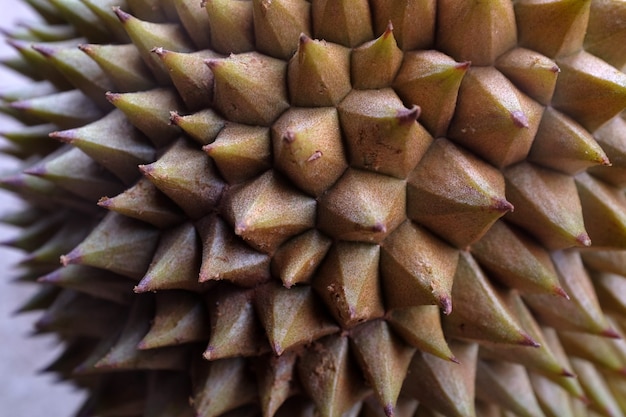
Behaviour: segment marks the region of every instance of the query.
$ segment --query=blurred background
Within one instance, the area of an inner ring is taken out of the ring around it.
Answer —
[[[0,407],[3,415],[15,417],[47,416],[54,417],[69,417],[78,409],[84,398],[82,394],[69,385],[56,383],[53,375],[38,373],[61,353],[59,346],[53,336],[28,337],[40,313],[29,313],[16,316],[14,312],[34,293],[34,285],[13,282],[17,274],[16,264],[20,261],[22,255],[19,251],[0,246]],[[1,0],[0,29],[8,29],[21,20],[31,20],[35,18],[30,8],[20,0]],[[0,189],[0,216],[20,209],[20,202],[9,193]],[[10,70],[0,66],[0,90],[27,81]],[[17,160],[0,153],[0,177],[18,168]],[[5,241],[18,233],[17,229],[0,224],[0,241]],[[0,59],[14,55],[15,51],[2,40],[0,44]],[[0,113],[0,131],[16,124]],[[4,139],[0,138],[0,148],[5,145]]]

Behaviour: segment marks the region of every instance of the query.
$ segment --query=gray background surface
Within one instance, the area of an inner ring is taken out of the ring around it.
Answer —
[[[83,400],[83,395],[69,385],[55,383],[53,376],[38,374],[38,371],[51,362],[60,352],[58,344],[53,337],[28,337],[33,325],[39,314],[25,314],[14,317],[13,313],[33,292],[33,285],[17,284],[11,282],[16,274],[15,265],[23,255],[18,251],[0,246],[0,414],[5,416],[20,417],[40,416],[53,417],[71,416]],[[33,18],[30,8],[18,0],[0,0],[0,28],[11,28],[16,21]],[[0,190],[0,215],[20,209],[19,201],[8,193]],[[25,81],[12,72],[0,67],[0,89]],[[17,161],[0,154],[0,176],[17,168]],[[16,229],[0,224],[0,242],[18,233]],[[10,56],[15,52],[2,40],[0,46],[0,57]],[[2,129],[11,122],[0,113],[0,125]],[[0,146],[6,142],[0,137]]]

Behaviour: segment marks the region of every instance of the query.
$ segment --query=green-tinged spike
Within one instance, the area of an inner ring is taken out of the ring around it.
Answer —
[[[238,183],[250,180],[271,168],[272,153],[269,128],[257,126],[250,126],[230,123],[222,128],[213,141],[202,148],[212,159],[223,178],[230,184]]]
[[[287,289],[276,283],[269,283],[258,288],[255,300],[256,310],[275,354],[280,355],[286,351],[312,342],[324,336],[338,332],[338,326],[331,321],[309,286],[299,286]]]
[[[401,49],[405,51],[416,49],[432,49],[435,43],[436,11],[436,1],[432,0],[422,0],[418,1],[402,0],[396,0],[392,1],[384,0],[376,0],[369,2],[372,9],[373,21],[375,35],[379,35],[385,32],[390,21],[395,29],[394,34]],[[414,24],[419,20],[420,24]]]
[[[103,116],[103,112],[93,101],[78,90],[71,90],[40,97],[13,102],[9,105],[13,108],[29,115],[34,116],[45,122],[53,123],[63,129],[73,128],[94,121]]]
[[[111,108],[111,104],[104,98],[104,93],[114,88],[113,83],[96,62],[82,52],[77,47],[69,48],[56,48],[43,45],[34,44],[32,48],[40,53],[75,87],[97,104],[104,112]]]
[[[189,115],[181,115],[174,111],[170,113],[170,122],[179,127],[191,138],[202,145],[207,145],[213,142],[218,134],[226,124],[225,120],[211,109],[205,109]]]
[[[137,91],[141,91],[153,88],[155,83],[149,70],[143,61],[136,47],[132,44],[111,45],[81,44],[79,49],[93,59],[114,84],[118,91],[132,92]]]
[[[196,415],[207,417],[227,416],[226,412],[257,401],[258,397],[256,386],[253,376],[248,368],[248,362],[243,358],[227,358],[208,362],[204,361],[193,366],[194,373],[193,378],[193,395],[190,400],[196,411]]]
[[[227,58],[206,60],[207,64],[215,76],[214,95],[214,105],[216,109],[224,114],[230,121],[253,125],[270,126],[278,116],[289,107],[286,88],[284,81],[286,65],[283,61],[260,54],[255,52],[236,55],[232,55]]]
[[[359,89],[385,88],[391,85],[397,74],[403,60],[403,56],[402,52],[397,45],[393,32],[393,27],[390,22],[383,34],[376,39],[367,42],[351,51],[351,77],[354,88]]]
[[[123,9],[127,9],[127,0],[80,0],[83,4],[89,8],[94,15],[96,15],[102,24],[113,38],[114,39],[121,43],[127,43],[131,41],[128,35],[113,11],[113,7],[119,7]]]
[[[564,349],[570,357],[579,358],[592,362],[596,366],[610,371],[626,373],[626,364],[619,354],[619,352],[612,344],[613,340],[602,336],[593,335],[577,332],[568,332],[564,331],[557,334]]]
[[[156,162],[148,165],[140,165],[139,169],[151,182],[178,205],[193,219],[197,219],[207,214],[215,208],[222,194],[225,184],[218,176],[210,159],[201,150],[181,138],[173,144]]]
[[[451,295],[453,279],[457,264],[459,252],[411,221],[407,220],[400,225],[382,244],[380,267],[383,292],[385,296],[385,306],[390,309],[397,308],[412,307],[418,305],[431,304],[439,306],[444,314],[449,314],[452,308],[452,300]]]
[[[435,138],[445,135],[455,110],[458,93],[461,82],[469,67],[470,62],[458,63],[443,53],[436,51],[412,51],[404,54],[404,58],[398,73],[393,82],[394,89],[405,104],[432,103],[431,105],[421,107],[420,121]]]
[[[560,69],[553,60],[533,50],[517,47],[499,56],[495,64],[496,68],[508,78],[523,92],[543,105],[548,105],[553,95],[557,79]]]
[[[529,377],[537,401],[544,413],[546,417],[574,417],[571,402],[573,400],[565,390],[554,382],[544,376],[530,372]]]
[[[36,79],[45,79],[49,81],[60,90],[66,90],[72,86],[63,75],[58,72],[45,58],[45,57],[33,49],[31,42],[14,39],[8,39],[7,43],[17,51],[31,70],[35,72]],[[85,41],[84,37],[60,42],[46,43],[46,45],[52,45],[60,47],[72,47]]]
[[[151,321],[150,329],[137,345],[138,349],[146,350],[208,340],[208,319],[206,309],[202,298],[197,295],[183,291],[165,291],[155,294],[156,309],[154,317]]]
[[[183,26],[197,48],[202,49],[209,48],[211,45],[210,39],[209,20],[208,14],[204,12],[201,2],[194,0],[174,0],[173,2],[174,6]]]
[[[183,289],[193,291],[202,291],[207,286],[197,283],[201,260],[201,252],[200,243],[194,227],[189,221],[176,227],[163,231],[153,259],[145,275],[133,290],[138,293],[150,292],[173,289]]]
[[[505,362],[491,362],[483,360],[478,360],[476,375],[476,397],[484,401],[498,404],[503,408],[512,411],[516,416],[523,417],[545,417],[534,394],[529,378],[524,366]]]
[[[420,112],[420,108],[414,104],[410,109],[405,107],[392,89],[383,89],[371,91],[355,90],[350,92],[338,107],[339,118],[350,156],[350,163],[352,167],[373,171],[403,179],[414,169],[432,142],[432,138],[424,128],[416,122]]]
[[[394,309],[387,313],[386,319],[396,333],[400,335],[406,343],[422,351],[438,357],[445,360],[449,360],[453,362],[457,361],[450,349],[444,337],[443,331],[441,327],[441,322],[439,310],[437,306],[424,305],[420,306],[401,308]]]
[[[582,247],[591,245],[591,241],[583,222],[583,213],[574,179],[570,176],[528,163],[520,163],[503,171],[506,181],[507,198],[517,209],[505,218],[523,228],[535,237],[549,249],[554,250],[562,249],[574,246]]]
[[[155,47],[161,47],[165,49],[177,52],[190,52],[194,50],[191,42],[182,28],[178,24],[172,23],[154,23],[147,21],[141,20],[123,11],[118,7],[114,7],[113,9],[133,43],[137,48],[143,60],[150,69],[159,83],[167,85],[171,82],[164,65],[158,57],[151,52]]]
[[[542,166],[560,171],[567,174],[573,175],[595,165],[610,166],[610,162],[603,150],[593,137],[581,126],[575,121],[549,106],[544,113],[528,157],[528,160]]]
[[[126,216],[147,222],[159,228],[167,228],[183,222],[185,217],[180,208],[176,205],[157,188],[146,178],[141,178],[135,185],[127,189],[123,193],[111,198],[105,197],[98,201],[99,206]]]
[[[254,362],[255,374],[256,372],[260,400],[263,417],[272,417],[288,398],[294,395],[298,390],[296,386],[295,364],[298,356],[293,352],[289,351],[280,356],[268,355],[259,357],[258,361]]]
[[[24,111],[25,110],[15,108],[11,106],[11,103],[0,102],[0,113],[24,125],[31,126],[40,124],[46,122],[35,115],[29,113]],[[6,154],[11,155],[10,150]]]
[[[459,89],[457,107],[448,132],[448,137],[463,146],[468,148],[497,167],[503,167],[524,160],[529,152],[541,118],[543,107],[518,90],[505,76],[493,67],[472,67],[466,73]]]
[[[609,388],[613,397],[616,401],[621,409],[622,413],[626,413],[626,379],[621,375],[610,373],[605,373],[603,377]]]
[[[30,6],[48,23],[52,24],[65,23],[59,13],[57,9],[47,0],[24,0]]]
[[[512,362],[522,365],[528,370],[540,373],[554,380],[564,377],[572,377],[573,375],[570,369],[558,359],[557,354],[552,351],[543,334],[541,329],[528,309],[520,297],[516,292],[512,291],[505,298],[506,305],[513,313],[523,327],[528,333],[539,345],[538,347],[533,349],[523,346],[501,345],[491,345],[483,342],[481,346],[481,356],[488,360],[492,360]]]
[[[180,99],[177,93],[168,88],[159,88],[155,89],[132,93],[107,93],[106,98],[115,106],[124,113],[130,122],[147,136],[158,149],[169,144],[180,135],[180,128],[169,123],[170,112],[175,110],[184,109],[184,105]]]
[[[600,59],[584,51],[556,60],[561,70],[552,101],[552,106],[575,119],[589,131],[593,131],[613,117],[620,113],[626,104],[626,75]]]
[[[143,134],[136,130],[120,110],[114,110],[101,119],[90,124],[74,129],[54,132],[49,136],[70,144],[76,147],[113,173],[125,183],[129,184],[135,181],[140,173],[137,165],[153,161],[155,157],[155,151]]]
[[[44,76],[40,73],[39,68],[33,66],[21,55],[0,58],[0,66],[13,71],[21,76],[29,79],[36,82],[43,81]],[[10,43],[8,40],[7,42],[9,45]]]
[[[624,415],[620,409],[619,405],[612,395],[606,382],[600,373],[591,362],[572,357],[571,361],[580,382],[590,400],[589,406],[592,410],[596,410],[601,415],[607,417],[623,417]]]
[[[230,227],[220,218],[212,214],[199,221],[196,227],[201,238],[203,251],[202,256],[202,262],[199,277],[200,282],[225,280],[230,281],[239,286],[252,287],[270,279],[270,257],[251,248],[235,235]]]
[[[48,0],[56,9],[61,17],[74,27],[82,35],[94,42],[107,42],[109,38],[108,32],[105,27],[94,13],[80,0]]]
[[[277,168],[283,172],[301,189],[314,196],[318,196],[330,187],[341,175],[347,167],[346,158],[342,141],[342,131],[336,109],[329,107],[322,108],[311,108],[301,109],[293,108],[284,113],[273,125],[271,131],[274,158]]]
[[[322,231],[337,239],[367,242],[380,242],[405,220],[406,195],[404,181],[370,172],[353,169],[348,169],[335,185],[320,198],[317,219],[317,227]]]
[[[567,298],[567,294],[562,288],[548,252],[525,233],[503,221],[497,221],[480,240],[471,246],[470,251],[481,265],[494,277],[509,287],[516,289],[523,293],[539,293],[557,295]]]
[[[301,33],[311,36],[310,24],[311,20],[311,5],[303,0],[277,0],[273,1],[259,0],[253,0],[254,35],[256,47],[260,52],[276,58],[287,60],[291,57],[298,46],[298,38]],[[327,37],[328,42],[333,40]]]
[[[165,22],[167,19],[164,7],[161,3],[166,3],[159,0],[126,0],[131,11],[137,18],[151,22],[156,22],[158,23]]]
[[[407,216],[428,228],[452,244],[463,249],[482,237],[498,218],[513,210],[513,206],[505,198],[504,178],[500,172],[488,164],[444,138],[438,138],[428,150],[420,163],[408,178],[407,195]]]
[[[63,290],[60,294],[37,321],[35,325],[37,332],[57,332],[67,338],[79,337],[100,338],[105,337],[112,332],[117,332],[117,328],[123,322],[126,309],[117,304],[70,290]]]
[[[350,410],[354,404],[364,397],[365,389],[361,382],[361,378],[356,367],[350,359],[348,337],[332,335],[315,342],[312,348],[305,351],[298,363],[298,373],[304,389],[316,406],[317,414],[322,417],[339,417]]]
[[[210,327],[210,339],[202,357],[206,359],[212,361],[230,357],[242,357],[257,356],[270,352],[270,346],[264,334],[254,310],[254,290],[243,290],[236,288],[230,288],[222,286],[209,297],[208,306],[211,320]]]
[[[626,276],[626,251],[620,250],[586,250],[581,252],[581,256],[585,264],[589,267],[594,270]]]
[[[580,331],[600,335],[613,336],[614,332],[608,325],[599,305],[591,282],[578,252],[571,250],[552,253],[552,259],[560,278],[561,284],[570,298],[569,300],[549,295],[525,295],[524,298],[527,303],[538,315],[540,321],[559,330]]]
[[[355,355],[369,385],[373,387],[380,406],[384,409],[386,415],[390,417],[395,415],[395,409],[400,391],[412,357],[415,352],[415,348],[408,346],[396,336],[392,332],[384,320],[373,320],[354,328],[349,335],[351,350]]]
[[[21,84],[2,88],[0,92],[0,99],[8,103],[32,98],[41,97],[60,92],[51,82],[44,80],[42,81],[38,81],[23,85]]]
[[[486,66],[493,65],[498,56],[515,46],[517,42],[517,37],[514,11],[512,2],[505,0],[501,0],[486,2],[457,2],[453,0],[438,1],[437,8],[437,45],[439,49],[460,61],[471,61],[474,66]]]
[[[626,277],[611,273],[591,273],[592,280],[596,293],[604,311],[609,311],[618,314],[626,314]],[[586,259],[583,258],[584,262],[587,263]]]
[[[369,5],[367,0],[342,0],[338,1],[332,0],[321,0],[313,3],[311,8],[313,36],[317,39],[324,39],[330,42],[343,45],[347,47],[355,47],[373,38],[372,19]]]
[[[186,370],[188,360],[186,356],[187,350],[179,347],[165,347],[156,349],[140,350],[136,348],[148,331],[154,308],[152,300],[137,297],[131,309],[126,322],[122,329],[121,333],[109,351],[93,365],[95,369],[100,371],[109,370],[135,370],[140,369],[163,370]]]
[[[606,154],[611,164],[610,166],[601,166],[591,167],[587,172],[609,184],[622,188],[626,185],[626,121],[620,116],[616,116],[594,132],[594,138],[602,148]]]
[[[626,197],[620,189],[604,183],[585,173],[582,173],[576,176],[576,184],[580,198],[585,224],[594,247],[609,249],[626,249]]]
[[[445,335],[491,343],[500,343],[527,346],[531,348],[538,347],[537,343],[520,325],[518,320],[511,312],[502,296],[498,291],[488,280],[470,254],[461,251],[452,289],[452,299],[455,303],[451,314],[442,318]]]
[[[314,107],[333,106],[339,103],[351,90],[350,77],[350,49],[337,44],[314,40],[303,34],[300,38],[298,48],[296,52],[289,62],[287,72],[287,82],[292,106]]]
[[[27,126],[22,126],[17,130],[0,131],[0,135],[6,139],[21,150],[29,155],[46,155],[54,152],[59,146],[59,145],[50,140],[48,135],[56,129],[56,126],[52,124],[41,124],[43,125]]]
[[[84,239],[93,223],[85,219],[78,218],[71,222],[63,224],[56,230],[54,235],[44,243],[36,249],[30,252],[21,262],[23,264],[33,265],[37,264],[58,266],[59,257],[68,251],[70,251]]]
[[[272,253],[287,239],[311,228],[315,225],[316,201],[294,190],[271,170],[252,181],[231,187],[224,198],[224,210],[225,216],[234,229],[235,233],[256,249],[266,253]]]
[[[38,279],[39,282],[47,283],[73,290],[120,304],[130,304],[132,295],[132,291],[133,283],[126,278],[104,270],[81,265],[70,265],[56,270]]]
[[[589,15],[589,6],[592,1],[586,0],[581,1],[575,0],[552,0],[539,2],[532,0],[522,0],[514,4],[519,40],[521,46],[537,51],[550,57],[561,56],[566,56],[578,51],[582,48]]]
[[[108,214],[86,239],[68,254],[61,257],[63,265],[76,264],[94,266],[137,279],[143,277],[153,256],[159,236],[159,231],[153,227],[113,212]]]
[[[419,351],[415,353],[409,367],[409,372],[405,380],[402,393],[417,399],[420,403],[419,408],[425,406],[433,409],[449,417],[475,417],[474,400],[474,393],[478,345],[453,341],[450,346],[459,363],[452,363]]]
[[[592,1],[591,3],[588,26],[584,41],[584,49],[614,66],[620,68],[626,65],[626,27],[624,24],[624,17],[626,17],[626,5],[620,2]]]
[[[37,176],[49,181],[85,199],[95,202],[104,195],[109,194],[115,195],[123,190],[123,186],[115,177],[103,170],[103,168],[78,148],[71,148],[69,149],[63,149],[51,159],[44,161],[24,171],[28,174]]]
[[[253,15],[253,2],[249,1],[209,0],[203,0],[202,5],[208,14],[211,42],[213,49],[220,53],[226,54],[247,52],[255,50]]]
[[[157,371],[150,373],[147,389],[145,407],[141,415],[145,417],[191,417],[195,416],[195,411],[189,401],[189,394],[191,391],[191,382],[189,376],[186,372]]]
[[[280,278],[286,288],[291,288],[294,284],[309,283],[315,271],[325,257],[332,244],[330,239],[316,230],[312,229],[287,241],[279,247],[272,258],[271,268],[274,275]]]
[[[336,242],[332,247],[312,279],[312,286],[324,301],[329,311],[343,328],[351,328],[358,324],[382,317],[384,313],[378,268],[380,255],[379,246],[370,244],[353,242]]]
[[[205,60],[220,58],[221,56],[210,50],[205,50],[192,53],[183,53],[170,51],[160,47],[153,49],[153,51],[162,61],[167,69],[176,89],[186,105],[188,110],[195,111],[210,106],[213,99],[213,83],[214,79],[213,74],[205,63]]]

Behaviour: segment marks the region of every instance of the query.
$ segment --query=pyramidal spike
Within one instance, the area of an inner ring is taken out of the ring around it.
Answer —
[[[322,39],[349,47],[355,47],[373,38],[372,19],[370,9],[367,0],[323,0],[312,4],[311,10],[313,26],[313,36],[318,39]]]
[[[286,288],[289,288],[296,284],[305,283],[310,282],[315,271],[325,257],[332,244],[332,240],[316,230],[312,229],[289,240],[279,247],[272,258],[271,268],[273,273],[280,278]]]
[[[80,1],[72,0],[48,0],[57,11],[62,18],[73,26],[82,35],[96,42],[107,42],[109,38],[108,32],[94,13],[84,4]]]
[[[358,47],[353,49],[351,55],[351,77],[354,89],[371,89],[388,87],[393,81],[403,61],[403,56],[402,52],[398,46],[393,31],[393,25],[389,23],[384,33],[374,40],[369,41]]]
[[[626,186],[626,134],[624,129],[626,128],[626,121],[620,116],[616,116],[594,132],[593,136],[606,154],[611,164],[610,166],[599,166],[591,167],[587,172],[607,183],[615,186],[619,188]]]
[[[31,71],[31,76],[38,80],[45,79],[49,81],[61,91],[71,88],[71,85],[63,75],[59,73],[43,55],[32,48],[31,42],[14,39],[8,39],[7,42],[12,48],[14,48],[23,60],[23,64],[27,65]],[[74,39],[60,42],[54,42],[52,45],[59,47],[73,47],[85,40],[82,38]],[[46,46],[51,43],[45,43]]]
[[[202,145],[207,145],[211,143],[215,140],[217,135],[226,124],[225,120],[211,109],[205,109],[198,112],[187,115],[182,115],[175,111],[170,111],[170,123],[179,127],[191,138]]]
[[[206,29],[210,27],[209,21],[209,17],[207,13],[203,12],[201,2],[194,0],[174,0],[173,3],[178,16],[180,19],[183,26],[197,48],[202,49],[208,48],[211,46],[210,37],[210,30]]]
[[[291,57],[298,46],[298,38],[301,32],[311,36],[311,5],[305,1],[299,0],[295,1],[283,0],[268,2],[260,0],[254,0],[253,5],[254,33],[256,47],[260,52],[279,59],[287,60]]]
[[[297,355],[295,352],[289,351],[278,357],[272,355],[262,356],[255,363],[255,371],[256,371],[261,407],[264,417],[272,417],[288,398],[292,396],[297,390],[294,386]]]
[[[592,273],[592,281],[599,300],[605,311],[611,311],[618,314],[622,314],[626,313],[626,277],[612,273],[602,272],[604,273]],[[586,264],[586,260],[583,258]]]
[[[589,407],[602,415],[613,416],[623,416],[621,409],[615,398],[613,396],[603,376],[592,363],[582,359],[572,357],[571,361],[575,371],[590,401]]]
[[[383,34],[391,21],[394,28],[394,35],[400,48],[405,51],[420,49],[433,49],[435,40],[436,14],[436,1],[432,0],[422,1],[417,2],[409,0],[401,0],[391,3],[385,0],[375,0],[370,2],[370,6],[372,10],[374,29],[375,34]],[[419,25],[414,24],[415,19],[419,20]]]
[[[253,2],[233,2],[229,0],[203,0],[202,5],[208,14],[211,42],[213,48],[218,52],[224,54],[241,53],[255,50],[254,32],[253,27]]]
[[[591,3],[587,30],[584,41],[584,49],[596,56],[604,60],[615,67],[620,68],[626,65],[626,32],[622,23],[622,19],[626,16],[626,5],[619,2],[592,2]]]
[[[130,42],[128,35],[121,24],[119,20],[113,11],[113,7],[118,6],[126,7],[126,1],[114,0],[80,0],[92,13],[98,17],[104,28],[109,32],[109,36],[111,36],[120,43],[126,43]]]

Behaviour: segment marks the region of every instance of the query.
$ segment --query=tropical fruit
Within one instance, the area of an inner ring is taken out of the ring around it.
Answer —
[[[24,229],[19,237],[4,243],[26,250],[21,281],[38,281],[41,290],[21,310],[44,310],[36,330],[59,334],[67,351],[46,369],[90,392],[78,416],[324,416],[611,416],[624,416],[626,408],[626,125],[622,116],[626,101],[626,2],[605,0],[310,0],[27,0],[43,18],[6,32],[17,57],[3,63],[34,80],[28,86],[2,92],[2,110],[23,123],[23,128],[3,132],[9,143],[3,150],[24,160],[22,170],[4,176],[2,186],[22,196],[29,208],[3,220]]]

